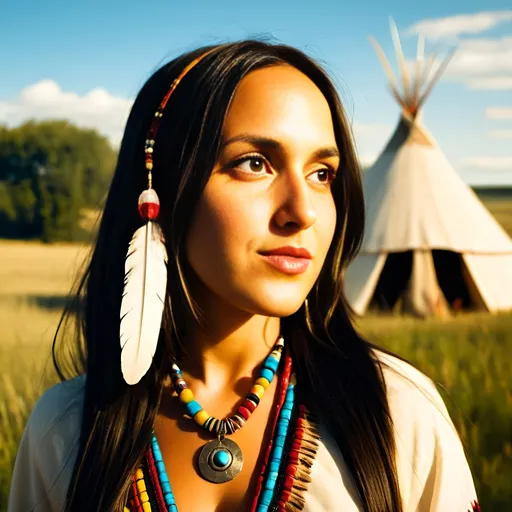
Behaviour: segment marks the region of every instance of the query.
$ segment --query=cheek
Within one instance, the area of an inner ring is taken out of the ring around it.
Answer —
[[[317,216],[316,231],[317,235],[318,251],[322,253],[324,260],[332,242],[336,227],[337,217],[336,206],[332,197],[323,201],[317,206]]]
[[[187,254],[189,262],[194,270],[203,280],[208,282],[214,280],[216,276],[224,278],[245,265],[247,253],[256,250],[256,241],[260,239],[265,228],[265,206],[252,203],[235,194],[219,194],[207,187],[199,203],[191,225],[187,242]]]

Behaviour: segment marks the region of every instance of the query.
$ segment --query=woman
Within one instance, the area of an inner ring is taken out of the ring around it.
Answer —
[[[349,127],[333,84],[316,63],[294,48],[251,41],[194,50],[160,68],[142,88],[130,114],[92,258],[77,295],[85,301],[79,318],[85,346],[78,345],[79,360],[74,372],[87,374],[62,382],[44,394],[32,414],[19,449],[10,498],[9,511],[175,510],[186,511],[306,510],[311,511],[465,511],[477,508],[475,491],[462,446],[433,383],[410,365],[371,346],[356,333],[342,289],[343,273],[362,240],[364,211],[360,176]],[[54,351],[57,369],[65,380],[63,367]]]

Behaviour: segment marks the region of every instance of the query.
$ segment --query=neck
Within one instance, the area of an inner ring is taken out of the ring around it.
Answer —
[[[276,317],[270,317],[255,315],[235,309],[221,300],[217,300],[214,310],[203,310],[205,329],[197,324],[187,330],[187,334],[185,342],[186,354],[181,363],[182,370],[209,388],[235,382],[242,378],[253,374],[254,369],[260,364],[271,351],[280,333],[280,319]]]

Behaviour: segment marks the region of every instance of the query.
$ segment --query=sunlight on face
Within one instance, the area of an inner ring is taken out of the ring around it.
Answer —
[[[299,309],[320,273],[335,230],[336,211],[330,185],[339,164],[339,160],[330,109],[324,96],[310,79],[292,67],[276,66],[251,72],[239,84],[226,118],[222,134],[222,145],[219,156],[195,213],[187,241],[187,255],[191,266],[212,300],[224,300],[232,306],[246,312],[268,316],[287,316]],[[311,255],[311,261],[262,254],[286,246],[305,248]]]

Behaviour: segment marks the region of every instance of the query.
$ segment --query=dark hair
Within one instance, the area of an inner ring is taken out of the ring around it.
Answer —
[[[146,173],[144,167],[144,140],[156,108],[180,71],[207,48],[199,49],[177,58],[156,71],[142,88],[131,110],[91,259],[78,287],[75,306],[83,300],[83,308],[78,307],[78,359],[74,359],[73,372],[86,372],[84,406],[79,451],[67,496],[67,511],[113,510],[122,511],[127,498],[131,476],[140,463],[149,440],[160,402],[164,380],[169,372],[169,362],[181,349],[181,336],[186,320],[197,317],[188,289],[191,276],[183,248],[190,220],[216,160],[224,118],[237,87],[243,77],[254,70],[275,65],[291,65],[309,77],[323,93],[331,109],[336,140],[341,156],[340,171],[332,186],[338,217],[334,239],[319,277],[308,297],[307,305],[282,320],[282,333],[289,342],[296,367],[301,398],[325,422],[336,442],[352,475],[365,510],[393,512],[402,510],[395,459],[395,442],[382,372],[371,345],[358,335],[351,320],[351,311],[343,292],[343,271],[359,249],[364,229],[364,202],[359,169],[350,130],[334,85],[324,70],[303,53],[291,47],[250,40],[220,45],[191,70],[177,88],[165,110],[155,144],[153,183],[161,198],[160,224],[164,232],[169,256],[167,294],[159,343],[153,364],[147,375],[135,386],[125,385],[120,369],[119,314],[123,289],[125,256],[131,236],[141,223],[136,206],[139,194],[146,188]],[[54,362],[61,379],[65,379],[65,366],[56,351],[57,333],[53,346]],[[71,307],[62,318],[70,318]]]

